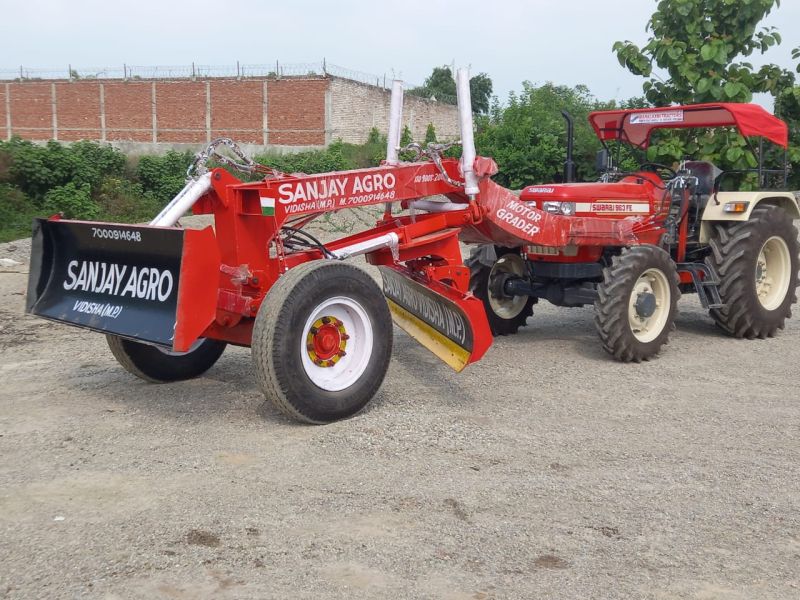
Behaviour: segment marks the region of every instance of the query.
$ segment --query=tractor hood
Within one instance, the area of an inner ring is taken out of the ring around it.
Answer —
[[[597,182],[585,183],[551,184],[529,186],[523,189],[520,194],[520,200],[528,202],[537,201],[537,208],[542,208],[541,202],[552,201],[584,203],[610,202],[649,202],[660,197],[663,190],[659,189],[647,175],[626,177],[622,181],[611,183]]]

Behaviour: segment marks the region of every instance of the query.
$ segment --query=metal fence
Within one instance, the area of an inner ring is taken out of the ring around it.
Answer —
[[[204,65],[198,64],[170,66],[141,66],[124,64],[117,67],[74,67],[70,65],[60,68],[30,68],[22,66],[16,69],[0,69],[0,80],[11,81],[118,79],[127,80],[151,80],[213,78],[240,78],[322,77],[329,76],[342,78],[389,90],[395,74],[378,75],[350,69],[323,61],[313,63],[282,63],[278,61],[267,64],[244,64],[238,62],[234,65]],[[423,86],[405,83],[405,88],[409,94],[426,97]],[[435,100],[445,103],[456,104],[456,96],[437,94]]]

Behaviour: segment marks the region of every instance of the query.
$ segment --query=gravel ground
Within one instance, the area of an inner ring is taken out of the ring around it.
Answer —
[[[593,331],[592,310],[541,306],[520,335],[498,339],[483,361],[456,375],[399,330],[389,373],[379,394],[366,410],[350,420],[320,427],[301,426],[281,417],[257,392],[247,349],[231,348],[205,376],[189,382],[157,386],[138,381],[116,365],[101,336],[22,315],[28,245],[23,241],[0,246],[0,257],[23,263],[0,268],[0,597],[137,599],[390,598],[488,599],[493,598],[800,598],[800,403],[799,398],[800,320],[794,319],[775,340],[738,341],[719,334],[693,297],[685,297],[671,342],[659,359],[639,365],[620,365],[606,358]]]

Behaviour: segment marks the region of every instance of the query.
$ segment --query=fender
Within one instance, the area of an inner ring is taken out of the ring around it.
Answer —
[[[792,219],[800,219],[800,210],[796,196],[791,192],[763,191],[753,191],[747,192],[736,191],[720,192],[716,195],[717,203],[713,194],[708,198],[702,217],[699,242],[707,243],[710,237],[710,222],[725,221],[739,222],[748,220],[754,208],[760,204],[765,204],[778,206],[787,212]],[[724,205],[729,202],[748,202],[749,204],[746,211],[741,213],[724,213]]]

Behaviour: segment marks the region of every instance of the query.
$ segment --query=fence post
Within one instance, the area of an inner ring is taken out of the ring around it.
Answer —
[[[240,64],[238,60],[237,60],[236,64],[237,70],[237,80],[241,79],[240,66]]]
[[[193,82],[195,79],[195,64],[196,63],[192,62],[192,73],[191,78]]]
[[[23,67],[21,64],[20,69],[20,78],[21,80],[24,79],[23,71]]]
[[[127,81],[126,80],[128,79],[127,74],[127,68],[126,64],[123,64],[123,80]]]

